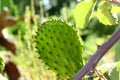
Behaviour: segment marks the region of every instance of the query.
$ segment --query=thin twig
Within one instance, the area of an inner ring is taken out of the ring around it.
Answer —
[[[94,70],[97,75],[98,76],[103,79],[106,80],[107,80],[104,75],[103,75],[95,68]]]
[[[111,37],[104,43],[102,45],[98,47],[97,52],[96,50],[95,54],[93,54],[88,62],[87,64],[86,62],[86,65],[70,80],[82,80],[82,77],[86,76],[84,75],[86,74],[90,71],[94,69],[97,64],[100,60],[112,46],[120,39],[120,27],[119,29],[115,31]]]

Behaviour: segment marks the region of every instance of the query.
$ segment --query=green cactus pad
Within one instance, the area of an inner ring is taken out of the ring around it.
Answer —
[[[54,71],[62,77],[64,78],[68,78],[73,77],[78,70],[83,66],[83,61],[82,48],[78,34],[77,30],[75,30],[73,26],[68,25],[66,22],[59,20],[51,20],[46,22],[40,26],[37,32],[36,39],[36,45],[37,51],[40,55],[40,59],[44,60],[43,61],[49,68],[50,69]]]

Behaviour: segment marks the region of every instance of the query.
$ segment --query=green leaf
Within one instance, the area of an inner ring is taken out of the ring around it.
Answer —
[[[74,10],[73,11],[73,15],[75,19],[76,25],[76,26],[81,28],[82,29],[87,26],[92,12],[93,7],[95,3],[95,0],[85,0],[77,4]]]
[[[117,71],[120,71],[120,61],[116,62],[116,65]]]
[[[99,4],[98,8],[97,9],[96,15],[100,22],[105,25],[112,25],[116,24],[116,20],[113,16],[111,12],[110,5],[110,4],[104,1],[101,1]]]
[[[106,80],[119,80],[120,78],[119,74],[120,76],[120,61],[118,61],[114,63],[110,63],[104,64],[102,65],[97,68],[101,73],[102,74],[108,79]]]
[[[102,64],[102,65],[97,67],[97,71],[108,80],[120,80],[120,61],[113,63]],[[93,73],[92,74],[90,73],[91,74],[87,73],[89,74],[85,77],[87,80],[91,80],[92,77],[92,80],[104,80],[99,76],[97,75],[99,74]]]
[[[120,40],[116,43],[115,48],[115,61],[119,61],[120,59],[120,53],[119,55],[120,51]]]
[[[120,7],[118,6],[113,6],[111,10],[111,13],[116,13],[120,12]]]

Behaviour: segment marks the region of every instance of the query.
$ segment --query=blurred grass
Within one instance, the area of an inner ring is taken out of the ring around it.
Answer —
[[[37,53],[35,49],[34,38],[35,32],[38,26],[38,23],[39,23],[36,16],[34,6],[34,2],[35,1],[31,0],[31,6],[27,6],[26,6],[24,18],[24,21],[21,22],[16,25],[23,26],[25,30],[18,30],[18,35],[16,35],[17,43],[17,55],[12,57],[14,58],[13,59],[16,64],[20,70],[21,75],[20,80],[25,80],[23,79],[28,80],[56,80],[56,74],[53,72],[49,70],[48,69],[44,64],[43,62],[38,59],[38,57]],[[34,22],[32,23],[31,24],[31,19]],[[31,7],[31,10],[30,8]]]
[[[19,21],[16,25],[13,25],[13,27],[9,27],[8,30],[9,31],[8,33],[13,36],[16,40],[17,44],[16,43],[17,51],[17,55],[12,55],[11,52],[9,52],[11,57],[12,57],[13,61],[17,66],[19,70],[21,75],[20,80],[60,80],[59,76],[55,75],[57,74],[53,72],[54,71],[48,70],[48,69],[40,59],[38,58],[39,56],[36,51],[35,48],[34,40],[34,36],[36,33],[37,28],[38,28],[42,21],[43,21],[49,17],[46,13],[47,17],[44,17],[45,14],[44,13],[43,5],[42,4],[42,0],[39,0],[40,7],[40,11],[39,18],[38,17],[35,13],[36,12],[34,6],[34,0],[31,0],[31,5],[25,7],[25,12],[23,13],[24,15],[24,19],[23,21]],[[16,8],[14,3],[13,2],[13,0],[11,1],[12,3],[9,2],[7,3],[7,0],[5,0],[6,2],[1,2],[0,0],[0,4],[3,3],[4,3],[4,5],[0,6],[1,11],[2,11],[3,6],[7,6],[9,9],[10,10],[10,14],[13,13],[13,14],[16,18],[20,17],[18,13],[18,9]],[[66,13],[62,15],[60,15],[67,19],[67,15],[64,15],[68,13]],[[2,46],[0,49],[3,50],[5,50]],[[56,16],[53,16],[49,18],[55,17]],[[14,5],[14,6],[11,7],[11,5]],[[64,9],[63,14],[65,11]]]

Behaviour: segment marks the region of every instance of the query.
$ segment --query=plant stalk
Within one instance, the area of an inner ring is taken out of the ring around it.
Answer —
[[[81,70],[77,73],[76,74],[71,80],[82,80],[82,76],[83,78],[89,71],[93,70],[100,60],[112,46],[120,39],[120,28],[113,33],[113,34],[106,42],[99,46],[98,47],[97,52],[96,50],[95,54],[92,55],[89,60],[83,68],[81,68]]]

